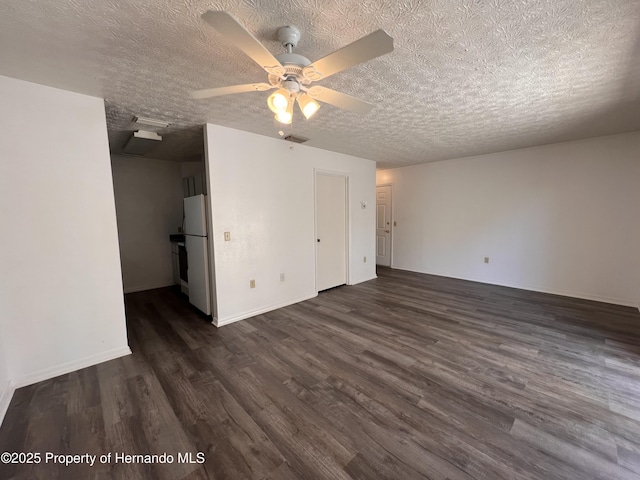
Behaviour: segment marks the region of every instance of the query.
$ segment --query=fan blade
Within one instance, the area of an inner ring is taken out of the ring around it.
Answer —
[[[306,78],[313,81],[328,77],[334,74],[356,65],[393,51],[393,38],[388,35],[384,30],[378,30],[314,62],[303,69],[303,73]]]
[[[310,88],[307,92],[311,97],[319,101],[330,104],[342,109],[352,111],[361,114],[365,114],[371,111],[374,105],[358,99],[349,95],[317,85]]]
[[[220,33],[226,37],[226,40],[236,46],[252,59],[265,70],[269,73],[281,76],[284,72],[284,68],[276,58],[247,30],[239,23],[237,19],[228,13],[223,11],[207,11],[201,16],[205,21]]]
[[[195,99],[201,99],[225,95],[255,91],[266,91],[275,87],[266,83],[257,83],[253,84],[247,84],[223,87],[206,89],[195,91],[191,93],[191,97]]]

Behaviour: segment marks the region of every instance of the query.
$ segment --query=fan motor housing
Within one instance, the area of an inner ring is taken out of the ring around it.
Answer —
[[[288,65],[298,66],[302,68],[311,64],[311,62],[309,59],[302,55],[294,53],[283,53],[276,55],[276,59],[285,67]]]
[[[291,53],[283,53],[276,55],[276,59],[277,59],[285,69],[284,76],[287,77],[293,77],[300,81],[302,80],[303,74],[302,75],[303,68],[311,64],[310,60],[302,55]],[[269,75],[269,80],[271,84],[276,85],[280,82],[279,76]]]

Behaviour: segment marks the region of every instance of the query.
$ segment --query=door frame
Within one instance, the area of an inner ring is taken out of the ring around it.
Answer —
[[[390,263],[389,268],[394,268],[393,257],[393,244],[394,246],[393,238],[394,234],[395,210],[395,204],[393,194],[393,183],[387,183],[389,182],[385,183],[376,185],[376,216],[377,214],[377,187],[389,187],[391,191],[391,214],[389,247]]]
[[[314,249],[314,268],[315,272],[314,279],[316,293],[318,293],[318,273],[317,232],[317,176],[321,175],[345,177],[345,235],[345,246],[346,244],[345,256],[346,285],[352,285],[351,281],[350,266],[351,238],[351,217],[349,207],[351,203],[350,180],[350,174],[346,172],[314,168],[313,171],[313,186],[314,208],[314,235],[313,239]]]

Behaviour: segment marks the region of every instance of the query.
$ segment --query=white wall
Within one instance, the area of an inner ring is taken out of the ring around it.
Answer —
[[[375,278],[375,208],[375,163],[368,160],[300,145],[290,149],[288,143],[282,140],[218,126],[206,125],[206,146],[213,227],[212,239],[215,247],[215,273],[218,326],[315,296],[314,169],[346,173],[349,177],[350,254],[349,283],[353,284]],[[224,242],[224,231],[231,232],[231,242]],[[249,289],[249,279],[256,279],[256,289]],[[286,282],[280,282],[280,273],[285,273]],[[361,209],[360,201],[367,202],[368,208]],[[368,263],[362,262],[365,255]]]
[[[1,424],[11,399],[13,392],[13,386],[10,380],[7,363],[6,350],[4,344],[7,342],[3,332],[2,323],[0,323],[0,424]]]
[[[183,208],[182,168],[180,163],[139,157],[113,155],[111,159],[123,281],[125,293],[168,286],[173,284],[171,253],[169,235],[178,233],[178,228],[182,226]]]
[[[0,235],[2,242],[0,253],[0,315],[8,373],[18,386],[32,383],[128,353],[112,181],[103,100],[0,76],[0,102],[2,109],[0,120]]]
[[[181,173],[183,178],[198,175],[205,175],[205,166],[204,159],[200,161],[196,161],[180,162]]]
[[[637,306],[640,299],[640,219],[640,132],[459,159],[377,172],[377,184],[393,184],[393,212],[397,226],[393,231],[393,267],[502,285]],[[482,263],[485,256],[490,257],[490,264]]]

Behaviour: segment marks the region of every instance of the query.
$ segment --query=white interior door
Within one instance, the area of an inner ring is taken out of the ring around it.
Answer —
[[[391,266],[391,186],[376,186],[376,264],[383,266]]]
[[[316,178],[316,283],[318,292],[347,283],[347,237],[346,233],[347,213],[346,207],[347,201],[347,184],[345,176],[323,174],[317,173]]]

